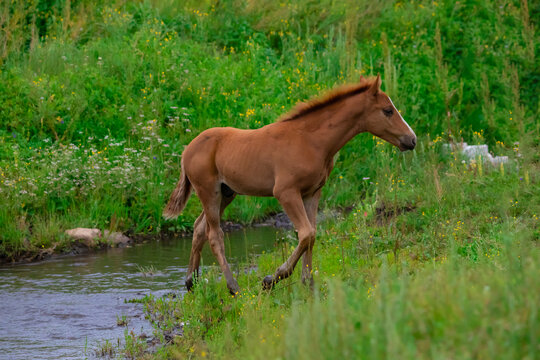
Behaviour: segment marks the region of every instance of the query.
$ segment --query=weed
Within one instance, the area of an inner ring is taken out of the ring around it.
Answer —
[[[95,356],[101,358],[107,358],[112,359],[115,357],[116,353],[116,349],[114,345],[112,344],[107,340],[103,343],[99,344],[95,350],[94,351]]]
[[[120,315],[122,316],[117,316],[117,321],[116,319],[117,326],[126,327],[128,325],[129,321],[129,319],[127,315]]]
[[[137,265],[137,271],[141,273],[143,275],[141,276],[147,277],[156,275],[158,272],[154,265],[150,265],[146,266]]]
[[[484,130],[482,142],[506,144],[501,150],[511,149],[514,142],[526,143],[528,138],[538,138],[537,113],[537,82],[534,73],[534,16],[530,17],[527,3],[485,1],[476,5],[446,1],[427,3],[401,2],[300,2],[262,5],[256,2],[198,3],[173,1],[172,12],[157,4],[109,3],[81,1],[37,5],[16,1],[9,4],[11,18],[0,17],[0,25],[7,36],[2,38],[0,109],[0,191],[3,201],[0,217],[1,236],[0,257],[13,258],[57,244],[56,251],[69,247],[68,239],[55,239],[55,233],[71,227],[84,226],[151,234],[166,229],[187,229],[200,211],[200,205],[193,200],[177,222],[163,222],[160,212],[179,174],[179,161],[183,146],[204,129],[213,126],[259,127],[273,121],[297,102],[316,95],[342,82],[355,81],[361,75],[382,73],[386,89],[419,136],[419,149],[431,142],[468,140]],[[329,208],[354,206],[359,195],[383,191],[379,187],[397,153],[387,145],[361,134],[339,153],[334,172],[324,190],[322,204]],[[248,224],[280,209],[274,199],[239,198],[227,209],[225,217]]]

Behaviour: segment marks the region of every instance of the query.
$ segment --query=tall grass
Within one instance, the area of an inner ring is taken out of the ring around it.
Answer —
[[[395,358],[406,359],[459,358],[465,359],[480,358],[502,359],[519,358],[535,358],[540,351],[537,339],[540,334],[538,304],[540,300],[537,293],[531,290],[539,287],[538,250],[529,255],[521,249],[515,248],[496,263],[484,261],[474,264],[455,256],[436,266],[428,266],[413,275],[409,275],[406,266],[399,271],[383,263],[377,286],[361,281],[345,283],[338,280],[329,281],[327,294],[314,296],[306,305],[295,305],[277,333],[269,323],[252,320],[249,334],[245,334],[246,345],[242,358],[330,359],[334,358],[379,359]]]
[[[276,245],[275,251],[257,258],[257,271],[240,272],[238,278],[242,291],[238,297],[230,298],[218,267],[207,267],[193,292],[179,298],[146,298],[148,314],[161,320],[155,324],[158,334],[182,321],[184,335],[153,357],[158,358],[202,357],[263,359],[272,358],[292,359],[299,358],[332,359],[337,357],[362,359],[415,358],[536,358],[540,350],[537,339],[540,335],[537,288],[539,267],[540,203],[538,164],[516,156],[504,169],[466,159],[443,148],[439,139],[424,143],[412,154],[398,156],[381,142],[375,144],[374,161],[377,165],[369,179],[361,180],[374,185],[365,185],[363,198],[351,211],[319,224],[313,262],[315,290],[301,285],[299,270],[269,293],[262,291],[260,282],[263,276],[273,273],[297,244],[288,238]],[[354,184],[343,171],[329,188]]]

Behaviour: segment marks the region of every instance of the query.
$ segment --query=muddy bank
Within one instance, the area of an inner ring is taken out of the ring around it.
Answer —
[[[173,238],[188,237],[192,236],[192,231],[188,230],[180,232],[174,232],[163,230],[161,232],[153,234],[136,234],[131,231],[127,231],[120,235],[127,237],[121,241],[115,242],[108,241],[108,236],[99,237],[90,242],[88,239],[72,239],[63,243],[59,242],[48,248],[37,248],[24,250],[10,258],[0,258],[0,265],[35,262],[50,259],[54,257],[61,256],[79,255],[106,250],[112,248],[123,248],[150,241],[167,240]],[[243,224],[232,221],[222,221],[221,226],[222,230],[227,233],[247,228],[270,227],[278,229],[292,229],[293,225],[287,215],[283,212],[279,212],[268,216],[262,220],[253,222],[249,224]],[[352,208],[322,211],[318,215],[318,223],[337,217],[336,216],[350,212]],[[103,232],[107,235],[107,229]]]
[[[153,234],[136,234],[128,231],[123,234],[127,239],[121,242],[111,242],[104,239],[102,242],[99,238],[92,241],[85,239],[73,239],[63,243],[56,243],[52,246],[48,248],[44,248],[26,249],[9,258],[0,258],[0,265],[4,265],[26,263],[36,262],[51,259],[57,257],[83,255],[101,251],[113,248],[123,248],[146,242],[153,241],[170,239],[174,237],[185,237],[191,234],[189,231],[176,233],[164,231]]]
[[[58,242],[47,248],[28,248],[10,257],[0,258],[0,265],[36,262],[50,259],[54,257],[60,256],[81,255],[100,251],[111,248],[122,248],[149,241],[163,240],[181,237],[190,237],[193,233],[190,231],[174,232],[163,230],[161,232],[153,234],[138,234],[128,231],[122,234],[127,239],[117,242],[107,241],[107,237],[96,236],[93,240],[82,238],[78,239],[74,238],[63,242]],[[223,221],[221,226],[224,232],[229,232],[251,227],[273,227],[279,229],[288,229],[292,228],[292,224],[284,211],[267,217],[264,220],[245,225],[231,221]]]

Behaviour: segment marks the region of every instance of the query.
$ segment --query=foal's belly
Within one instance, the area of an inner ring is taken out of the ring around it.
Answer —
[[[220,179],[238,194],[258,196],[272,196],[274,185],[274,166],[270,152],[254,144],[248,142],[246,143],[240,143],[225,149],[222,148],[216,155],[216,166],[218,170]]]
[[[252,173],[250,175],[244,174],[223,172],[225,173],[220,173],[220,180],[232,189],[235,193],[243,195],[260,196],[273,196],[274,180],[270,177],[262,177]]]

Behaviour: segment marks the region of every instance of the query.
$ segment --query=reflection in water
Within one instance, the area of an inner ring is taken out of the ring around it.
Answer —
[[[101,341],[108,340],[116,343],[117,338],[123,338],[125,328],[116,325],[117,316],[128,315],[129,321],[128,330],[151,335],[152,328],[144,318],[141,304],[124,303],[126,299],[139,298],[149,293],[159,296],[172,291],[184,291],[184,281],[192,239],[178,239],[141,244],[125,249],[113,249],[89,255],[61,257],[39,263],[0,267],[0,359],[79,359],[86,354],[91,357],[93,348]],[[245,262],[251,255],[267,251],[274,245],[277,231],[272,228],[254,228],[226,234],[226,250],[229,263]],[[207,245],[203,251],[203,265],[216,262]],[[154,276],[144,277],[138,268],[149,266],[158,271]]]

